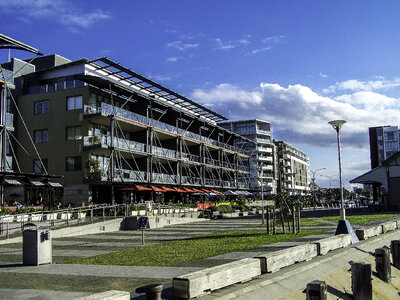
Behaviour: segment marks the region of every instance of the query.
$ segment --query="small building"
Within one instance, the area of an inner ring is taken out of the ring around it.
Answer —
[[[373,200],[384,204],[385,208],[392,209],[396,209],[396,210],[400,208],[400,152],[397,152],[384,161],[377,167],[349,181],[351,183],[368,184],[372,184],[373,188]]]

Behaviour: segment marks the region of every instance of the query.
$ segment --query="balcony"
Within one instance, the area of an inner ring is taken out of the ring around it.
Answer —
[[[146,146],[145,144],[120,138],[114,138],[114,147],[120,150],[124,150],[128,152],[138,152],[145,153]],[[84,147],[90,147],[99,146],[102,148],[107,148],[111,146],[111,140],[110,136],[102,135],[96,135],[92,136],[85,136],[84,139]]]
[[[188,161],[192,162],[201,163],[201,157],[197,155],[190,154],[182,152],[181,155],[181,160],[184,162],[190,162]]]
[[[177,182],[177,176],[175,175],[160,173],[153,173],[152,176],[153,177],[152,180],[153,183],[170,184],[176,184]]]
[[[272,153],[272,148],[266,147],[257,147],[257,150],[260,152],[265,152]]]
[[[195,186],[201,185],[201,178],[197,177],[185,176],[181,176],[182,182],[182,184],[189,185],[197,185]]]
[[[176,159],[177,155],[176,151],[160,147],[154,146],[152,146],[152,154],[153,154],[160,157],[164,157],[172,159]]]
[[[15,116],[11,113],[6,113],[6,125],[7,129],[12,131],[13,129],[14,131],[13,120],[13,116]]]
[[[145,182],[146,180],[146,172],[141,171],[137,171],[125,169],[119,169],[115,168],[113,182]],[[87,178],[88,180],[93,181],[109,182],[108,170],[104,168],[103,172],[90,173]]]
[[[102,102],[100,107],[96,107],[92,106],[84,105],[84,115],[95,115],[100,114],[104,116],[108,116],[113,114],[124,119],[128,121],[134,121],[149,125],[154,126],[155,130],[159,129],[170,132],[172,134],[179,134],[208,144],[244,154],[246,154],[246,151],[234,146],[223,143],[206,137],[201,136],[198,134],[178,128],[174,126],[155,120],[146,117],[124,109]]]

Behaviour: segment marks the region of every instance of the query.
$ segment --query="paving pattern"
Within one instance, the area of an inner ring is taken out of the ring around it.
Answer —
[[[184,263],[170,267],[114,266],[63,265],[57,264],[37,266],[22,266],[22,243],[0,245],[0,280],[2,287],[0,291],[0,299],[72,299],[76,297],[112,289],[113,282],[120,281],[127,285],[127,289],[133,291],[139,286],[150,283],[162,283],[170,286],[173,277],[236,260],[249,257],[253,257],[258,254],[275,251],[332,235],[335,226],[328,224],[325,228],[333,229],[325,234],[278,243],[238,252],[229,253],[192,262]],[[75,237],[53,239],[53,262],[57,262],[67,259],[97,255],[133,247],[141,247],[141,231],[118,231],[120,232],[86,235]],[[237,230],[266,230],[261,227],[248,227],[260,223],[260,217],[250,217],[230,218],[176,225],[157,229],[145,230],[145,244],[150,245],[167,241],[184,239],[208,233]],[[132,292],[131,297],[136,299],[138,295]],[[62,297],[59,292],[63,292]]]

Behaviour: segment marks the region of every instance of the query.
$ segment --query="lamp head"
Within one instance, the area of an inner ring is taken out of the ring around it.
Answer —
[[[344,124],[348,121],[345,120],[335,120],[327,122],[336,130],[339,130],[342,126]]]

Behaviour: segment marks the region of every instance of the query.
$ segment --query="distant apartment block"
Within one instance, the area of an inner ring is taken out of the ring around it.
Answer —
[[[232,121],[218,123],[220,126],[241,135],[254,142],[254,143],[239,141],[243,143],[242,148],[245,149],[251,153],[250,168],[250,180],[251,184],[254,188],[261,189],[261,181],[263,184],[263,188],[266,193],[275,193],[277,192],[276,188],[277,176],[275,163],[277,164],[275,147],[273,141],[272,131],[270,122],[257,119],[248,120]]]
[[[288,143],[283,141],[274,141],[275,145],[277,149],[279,164],[278,183],[278,192],[286,192],[290,195],[303,195],[308,193],[309,189],[308,170],[309,166],[308,162],[309,160],[306,154]]]
[[[371,164],[371,170],[381,165],[382,162],[387,159],[400,150],[399,130],[398,126],[381,126],[377,127],[369,127],[370,152]]]

